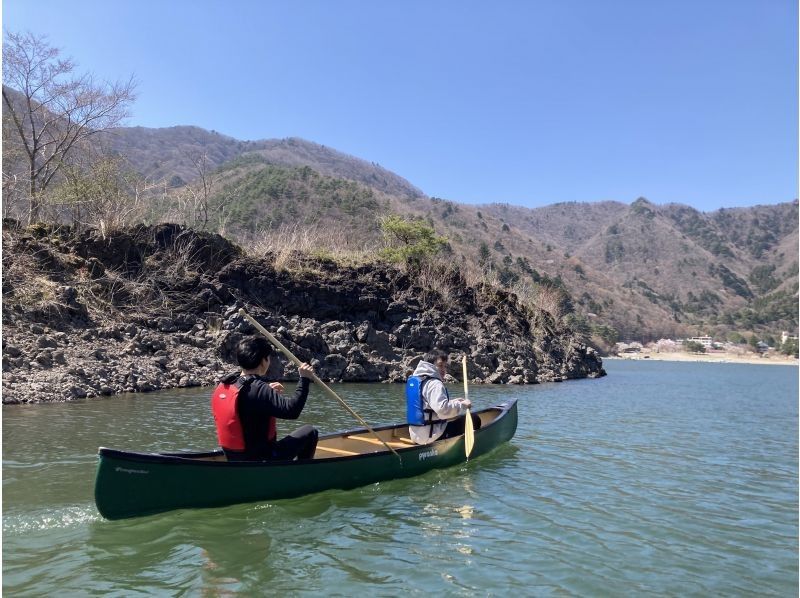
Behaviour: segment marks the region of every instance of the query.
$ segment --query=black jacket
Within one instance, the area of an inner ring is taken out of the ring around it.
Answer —
[[[245,457],[256,459],[267,459],[271,457],[273,446],[267,439],[270,417],[291,420],[298,419],[307,401],[310,381],[308,378],[300,377],[293,397],[282,395],[273,390],[265,378],[253,375],[243,376],[233,373],[220,381],[225,384],[232,384],[242,377],[244,383],[237,398],[237,413],[242,426],[245,444]]]

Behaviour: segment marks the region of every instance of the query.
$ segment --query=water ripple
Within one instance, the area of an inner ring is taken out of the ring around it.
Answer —
[[[3,589],[10,595],[87,594],[117,596],[219,596],[271,594],[349,596],[357,592],[380,596],[434,593],[459,596],[668,595],[794,595],[798,582],[797,378],[785,369],[612,362],[606,379],[512,389],[520,399],[520,426],[513,442],[462,466],[348,491],[330,491],[299,499],[176,512],[120,522],[102,521],[93,506],[91,494],[97,445],[146,450],[206,449],[214,443],[206,389],[196,389],[166,394],[18,410],[4,409],[3,526]],[[366,385],[341,387],[341,393],[372,423],[402,418],[401,387]],[[354,426],[347,416],[314,395],[303,420],[327,430]],[[480,404],[494,403],[512,391],[504,387],[475,387],[473,399]]]

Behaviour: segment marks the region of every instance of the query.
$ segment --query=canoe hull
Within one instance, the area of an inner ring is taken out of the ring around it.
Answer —
[[[349,489],[385,480],[415,476],[434,469],[449,467],[465,461],[464,437],[457,437],[425,445],[399,449],[397,455],[385,450],[352,456],[296,461],[254,462],[237,462],[198,460],[202,456],[213,456],[220,453],[153,454],[125,452],[101,448],[95,487],[95,502],[100,513],[107,519],[119,519],[183,508],[217,507],[239,503],[296,497],[329,489]],[[517,427],[516,400],[497,407],[503,412],[486,427],[476,431],[471,460],[512,439]]]

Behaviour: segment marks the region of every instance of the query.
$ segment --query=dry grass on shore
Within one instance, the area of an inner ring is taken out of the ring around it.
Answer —
[[[331,260],[342,266],[357,266],[377,260],[385,244],[382,238],[353,237],[346,232],[322,225],[292,224],[269,230],[263,230],[239,242],[251,256],[271,259],[275,270],[290,272],[309,269],[308,258]],[[464,286],[482,290],[503,288],[496,268],[483,267],[463,259],[458,260],[451,254],[433,256],[412,268],[416,284],[424,290],[423,302],[440,302],[447,306],[458,295]],[[564,318],[563,303],[563,292],[550,286],[521,281],[514,284],[508,289],[525,306],[548,313],[556,322]],[[409,264],[397,263],[399,270],[411,273]]]
[[[274,229],[260,231],[242,243],[248,254],[260,257],[270,256],[273,261],[273,267],[278,271],[291,271],[302,267],[303,258],[314,257],[332,260],[341,264],[357,264],[367,261],[376,254],[377,250],[374,242],[359,242],[347,235],[324,226],[295,224]]]

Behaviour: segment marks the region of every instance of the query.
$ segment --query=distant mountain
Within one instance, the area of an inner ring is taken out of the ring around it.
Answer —
[[[141,175],[156,180],[164,179],[174,186],[182,185],[198,176],[194,161],[205,154],[208,161],[208,166],[213,169],[240,155],[251,147],[251,142],[240,141],[216,132],[192,126],[176,126],[167,128],[128,127],[112,129],[97,136],[96,141],[104,151],[124,156],[133,168]]]
[[[613,327],[621,337],[645,340],[658,337],[713,333],[723,337],[728,330],[756,330],[778,336],[782,329],[797,330],[798,240],[798,202],[704,212],[679,204],[657,206],[642,198],[629,205],[620,202],[562,203],[534,209],[506,204],[470,205],[428,197],[406,180],[377,165],[301,139],[242,141],[194,127],[174,127],[167,129],[122,128],[108,135],[112,148],[128,158],[142,174],[172,178],[174,183],[189,182],[198,175],[190,158],[204,152],[210,164],[219,167],[220,196],[235,192],[236,199],[226,210],[226,230],[241,235],[291,222],[311,224],[334,223],[345,233],[364,242],[380,238],[376,217],[392,212],[424,217],[449,239],[453,253],[472,263],[482,262],[510,286],[545,280],[564,285],[572,294],[575,311],[595,327]],[[488,258],[480,256],[482,245],[488,249]]]
[[[375,163],[370,162],[345,154],[324,146],[297,138],[290,138],[279,140],[269,140],[258,142],[263,146],[255,152],[264,157],[269,164],[288,166],[307,166],[324,175],[352,180],[376,189],[385,193],[413,198],[424,196],[423,192],[401,177]]]
[[[195,127],[182,126],[159,129],[136,127],[115,129],[96,137],[102,150],[123,155],[137,172],[178,189],[198,178],[197,159],[203,155],[215,181],[211,203],[217,207],[208,225],[244,241],[263,231],[290,223],[321,226],[357,245],[377,244],[380,238],[379,217],[393,212],[424,218],[448,239],[452,260],[472,266],[522,294],[538,282],[569,290],[575,317],[609,341],[617,334],[622,339],[650,340],[665,336],[712,334],[723,339],[727,333],[757,331],[761,337],[778,336],[783,329],[796,334],[798,323],[798,203],[794,202],[703,213],[682,204],[655,205],[643,198],[633,202],[563,203],[534,209],[506,204],[470,205],[429,197],[405,179],[375,164],[302,139],[243,141]],[[170,218],[168,205],[160,215]]]
[[[299,138],[275,139],[255,141],[241,141],[215,132],[188,125],[157,129],[140,127],[117,128],[104,133],[100,140],[108,149],[126,157],[134,168],[142,175],[157,179],[165,179],[177,186],[197,177],[197,170],[193,162],[198,156],[205,155],[211,167],[217,167],[246,153],[261,156],[265,163],[282,166],[308,166],[321,174],[343,178],[359,182],[386,193],[412,197],[423,197],[423,193],[403,178],[378,165]]]
[[[530,209],[497,204],[484,207],[485,211],[510,223],[523,234],[545,241],[561,259],[555,258],[553,265],[587,311],[606,318],[624,335],[636,338],[738,328],[797,328],[798,242],[798,202],[748,208],[726,209],[706,214],[684,205],[657,206],[641,198],[629,206],[608,202],[600,204],[566,204]]]

